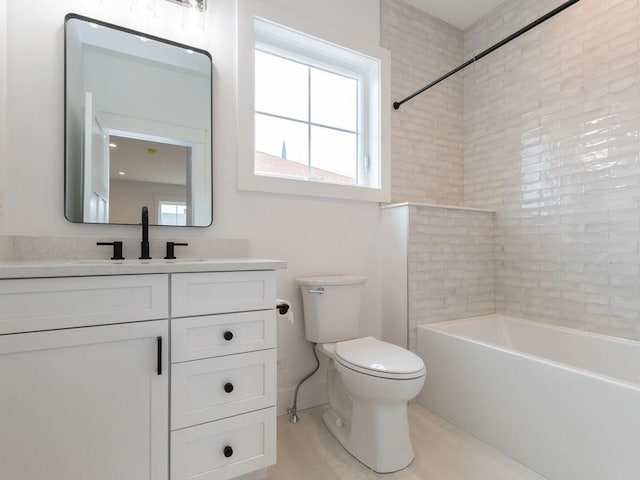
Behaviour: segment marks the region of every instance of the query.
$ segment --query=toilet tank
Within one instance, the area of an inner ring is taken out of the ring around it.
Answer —
[[[352,339],[358,337],[358,330],[362,288],[367,278],[360,276],[350,275],[346,276],[303,277],[296,279],[302,292],[305,328],[305,335],[309,341],[317,343],[328,343]]]

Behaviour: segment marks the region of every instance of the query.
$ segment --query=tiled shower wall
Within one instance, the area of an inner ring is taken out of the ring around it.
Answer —
[[[383,207],[381,212],[382,226],[382,246],[381,267],[384,272],[382,280],[382,316],[385,320],[382,330],[382,339],[416,351],[417,326],[421,324],[491,313],[495,312],[494,291],[494,212],[413,203]]]
[[[432,90],[429,95],[417,97],[392,113],[392,124],[391,145],[393,164],[391,176],[392,202],[413,202],[461,205],[463,200],[463,78],[459,76],[443,83]],[[381,32],[382,46],[391,51],[391,94],[393,102],[400,100],[461,63],[463,50],[463,36],[460,30],[436,19],[399,0],[381,0]]]
[[[496,209],[495,280],[496,311],[631,338],[640,338],[639,264],[640,216],[640,3],[636,0],[583,0],[561,14],[473,65],[464,75],[464,205]],[[510,0],[465,32],[465,57],[470,57],[562,3],[565,0]]]
[[[491,313],[495,312],[494,293],[494,225],[492,212],[413,205],[409,207],[408,242],[408,347],[415,352],[417,336],[417,325]]]

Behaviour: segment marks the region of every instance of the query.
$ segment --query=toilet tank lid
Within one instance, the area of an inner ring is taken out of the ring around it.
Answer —
[[[349,285],[362,284],[366,282],[366,277],[354,275],[337,275],[333,276],[320,276],[300,277],[296,279],[297,283],[301,286],[330,286]]]

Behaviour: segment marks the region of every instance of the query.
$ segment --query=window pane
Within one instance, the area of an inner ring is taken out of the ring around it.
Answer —
[[[311,164],[313,177],[327,181],[350,184],[356,184],[357,166],[357,135],[320,127],[311,127]]]
[[[307,124],[294,121],[280,119],[260,114],[255,115],[255,157],[254,172],[262,174],[277,174],[307,177],[308,169],[308,129]]]
[[[357,94],[358,80],[312,68],[311,73],[311,122],[353,131],[357,131]]]
[[[264,112],[306,121],[308,120],[308,67],[304,65],[256,50],[255,55],[255,107],[256,111]]]
[[[160,218],[159,225],[177,225],[186,226],[186,204],[174,203],[160,202]]]

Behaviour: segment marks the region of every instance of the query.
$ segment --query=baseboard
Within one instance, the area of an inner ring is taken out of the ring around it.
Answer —
[[[313,382],[306,382],[301,385],[298,394],[297,407],[298,411],[328,403],[326,382],[324,380]],[[295,388],[285,389],[278,391],[277,400],[277,416],[287,414],[287,408],[292,407]]]

